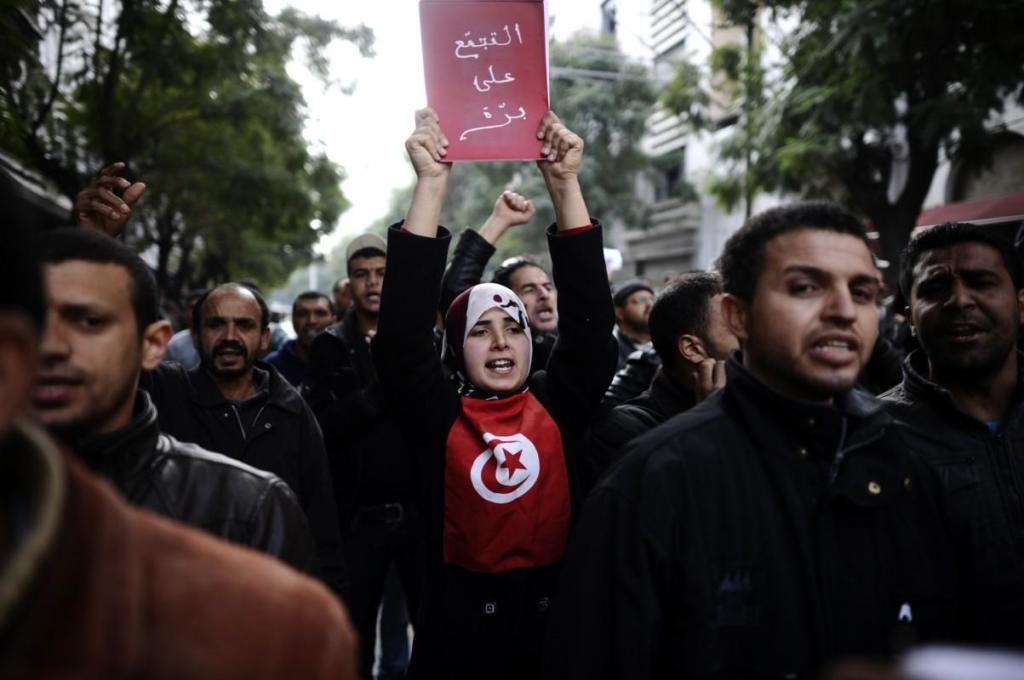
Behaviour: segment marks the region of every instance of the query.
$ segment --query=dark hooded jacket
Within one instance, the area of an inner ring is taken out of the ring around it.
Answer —
[[[201,365],[188,371],[176,364],[162,364],[152,371],[143,374],[140,386],[150,394],[157,410],[161,430],[174,437],[223,454],[259,469],[274,473],[287,483],[296,496],[306,516],[316,544],[318,561],[325,583],[341,596],[346,588],[345,570],[330,473],[320,430],[315,417],[296,390],[269,364],[257,360],[255,368],[257,395],[240,404],[228,401]]]
[[[293,493],[279,477],[177,439],[160,432],[156,411],[147,393],[141,389],[137,394],[134,416],[129,424],[113,433],[93,436],[76,442],[75,451],[93,471],[109,479],[130,502],[161,515],[204,530],[216,536],[273,555],[303,572],[317,572],[315,548],[306,518]]]
[[[417,622],[411,676],[427,678],[517,678],[538,677],[544,627],[560,565],[535,566],[488,573],[473,572],[445,562],[441,543],[446,524],[445,471],[446,442],[462,407],[455,387],[448,378],[434,347],[432,332],[450,234],[442,228],[437,238],[425,238],[392,228],[388,236],[389,273],[383,296],[378,334],[373,341],[373,354],[383,392],[415,454],[427,551],[424,592]],[[531,373],[527,387],[557,424],[562,443],[572,517],[586,493],[585,433],[615,367],[615,349],[611,334],[613,313],[604,270],[600,227],[562,236],[549,229],[548,243],[552,254],[554,280],[559,289],[559,338],[547,370]]]
[[[727,386],[691,409],[635,441],[620,465],[593,490],[571,540],[551,624],[545,676],[552,678],[817,678],[827,663],[846,656],[888,657],[913,641],[947,639],[955,634],[956,575],[939,499],[938,479],[890,430],[890,420],[874,398],[854,390],[840,398],[837,407],[798,402],[775,392],[745,370],[734,355],[729,360]]]
[[[902,427],[913,451],[934,468],[941,479],[955,537],[970,557],[966,571],[971,618],[977,642],[1024,647],[1024,381],[1019,382],[1016,396],[998,434],[964,411],[949,391],[928,380],[927,358],[921,350],[915,350],[903,363],[903,383],[881,396],[887,409]]]

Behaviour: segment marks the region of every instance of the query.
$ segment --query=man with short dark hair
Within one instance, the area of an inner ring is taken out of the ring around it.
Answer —
[[[331,298],[316,291],[307,291],[298,295],[293,302],[291,321],[297,337],[285,342],[281,348],[267,355],[264,361],[274,366],[296,389],[300,388],[304,375],[310,348],[315,337],[328,326],[336,322],[336,318]]]
[[[348,602],[361,643],[361,671],[369,679],[373,668],[377,621],[389,569],[396,568],[411,611],[415,609],[418,595],[419,561],[416,544],[415,524],[417,518],[413,447],[403,438],[381,399],[377,374],[370,355],[370,342],[376,331],[386,264],[386,241],[376,234],[363,234],[349,243],[346,253],[353,305],[340,322],[330,326],[312,342],[303,385],[303,395],[321,424],[332,470],[335,497],[353,592]],[[394,641],[382,625],[382,646],[386,651]],[[397,637],[406,640],[405,626],[401,626]]]
[[[342,317],[350,308],[352,304],[351,285],[349,278],[345,277],[337,280],[332,288],[335,317]]]
[[[162,432],[278,475],[290,486],[305,513],[316,544],[319,565],[325,581],[341,597],[345,592],[345,572],[327,460],[317,421],[297,391],[271,366],[257,359],[266,351],[270,340],[270,311],[260,291],[250,284],[226,283],[209,290],[194,304],[192,336],[200,355],[200,366],[188,370],[176,364],[162,364],[142,375],[140,385],[153,399]],[[93,199],[99,219],[82,219],[83,224],[114,237],[123,229],[130,213],[116,212],[114,217],[102,217],[101,208],[116,206],[114,194],[99,192]],[[103,175],[91,189],[108,180]]]
[[[554,605],[546,673],[551,678],[818,677],[829,663],[844,656],[888,656],[898,652],[901,641],[948,639],[956,628],[956,572],[939,502],[939,489],[928,468],[908,451],[876,399],[852,389],[879,333],[876,300],[881,284],[861,222],[837,205],[814,202],[780,207],[755,216],[727,241],[721,260],[723,317],[743,349],[728,358],[726,385],[693,408],[636,440],[620,464],[592,491],[569,547],[560,596]]]
[[[629,356],[635,352],[651,348],[651,337],[648,320],[655,296],[653,288],[645,281],[636,279],[624,282],[616,287],[612,297],[616,316],[616,327],[612,330],[619,347],[617,371],[624,367]]]
[[[129,501],[160,514],[206,530],[218,536],[272,554],[302,570],[315,571],[315,550],[305,517],[290,489],[278,477],[161,433],[156,410],[148,394],[137,387],[141,370],[152,370],[160,361],[170,336],[170,325],[158,317],[157,286],[148,268],[136,254],[122,244],[90,230],[70,228],[45,233],[42,245],[48,300],[48,319],[40,347],[41,368],[33,392],[33,412],[38,421],[72,448],[92,470],[110,479]]]
[[[903,382],[882,396],[890,413],[907,427],[905,434],[914,451],[931,464],[941,477],[955,535],[969,545],[971,622],[976,640],[987,644],[1024,646],[1024,412],[1024,389],[1017,338],[1024,315],[1024,285],[1021,264],[1011,241],[992,227],[947,222],[922,233],[907,245],[901,262],[901,287],[908,304],[906,315],[920,346],[903,361]]]
[[[0,549],[0,592],[0,677],[33,679],[158,677],[162,678],[295,677],[342,680],[354,678],[354,637],[343,609],[322,586],[274,560],[129,505],[102,479],[95,476],[24,416],[38,373],[37,355],[46,313],[38,261],[16,217],[4,224],[4,247],[0,249],[0,479],[0,526],[6,527]],[[87,304],[60,305],[78,333],[109,333],[108,316],[121,310],[105,310],[100,323]],[[121,301],[130,310],[113,325],[137,325],[127,291]],[[71,333],[63,318],[47,333]],[[110,271],[128,280],[128,271],[117,266]],[[144,341],[143,353],[152,347]]]
[[[615,407],[593,426],[591,434],[591,451],[599,472],[609,468],[622,454],[627,443],[677,414],[690,409],[714,390],[725,385],[725,360],[729,352],[739,348],[736,339],[725,323],[721,308],[723,293],[720,275],[710,272],[691,272],[673,280],[657,297],[649,314],[649,327],[654,348],[661,359],[661,364],[649,388],[636,397]]]

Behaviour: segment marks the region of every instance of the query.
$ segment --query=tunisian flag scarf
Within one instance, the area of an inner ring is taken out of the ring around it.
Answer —
[[[443,550],[445,562],[476,572],[490,573],[553,564],[562,560],[570,519],[569,487],[560,429],[549,413],[525,385],[515,394],[500,398],[473,387],[464,377],[462,347],[469,332],[484,313],[495,307],[502,309],[530,335],[525,306],[511,290],[496,284],[479,284],[460,294],[452,303],[445,320],[445,344],[457,369],[462,406],[447,438],[445,470],[445,519]]]

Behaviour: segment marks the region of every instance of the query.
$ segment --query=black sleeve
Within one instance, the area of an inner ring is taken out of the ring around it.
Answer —
[[[488,261],[494,254],[496,248],[479,234],[471,229],[466,229],[460,236],[450,263],[443,277],[441,299],[439,309],[443,315],[457,296],[465,290],[481,282],[484,270]]]
[[[604,395],[602,402],[605,406],[612,407],[627,401],[639,395],[650,387],[660,362],[653,350],[637,350],[630,355],[625,364],[614,376]]]
[[[603,253],[601,226],[595,221],[592,229],[579,233],[564,235],[556,234],[554,224],[548,229],[548,241],[551,254],[554,284],[558,292],[558,338],[547,367],[546,388],[562,426],[577,428],[582,432],[597,411],[600,401],[616,370],[617,350],[613,335],[614,313]]]
[[[139,388],[145,390],[150,396],[159,414],[165,404],[175,403],[186,395],[189,386],[187,370],[179,364],[173,363],[160,363],[152,370],[140,372]]]
[[[620,405],[614,408],[603,406],[599,415],[595,418],[589,433],[588,440],[589,459],[588,466],[591,476],[591,481],[597,482],[609,468],[623,456],[627,445],[635,438],[648,431],[650,427],[636,413],[636,408],[629,405]]]
[[[304,423],[297,449],[302,455],[301,479],[304,488],[296,491],[303,505],[317,549],[318,560],[323,580],[340,598],[346,599],[348,584],[332,482],[322,436],[314,415],[307,406],[303,405],[303,415]]]
[[[450,241],[450,232],[442,227],[436,239],[403,232],[396,224],[388,230],[388,280],[383,289],[377,333],[372,343],[372,353],[384,402],[409,442],[426,444],[428,450],[444,450],[431,444],[445,441],[457,406],[457,394],[445,375],[441,360],[435,347],[433,331],[436,321],[445,258]]]

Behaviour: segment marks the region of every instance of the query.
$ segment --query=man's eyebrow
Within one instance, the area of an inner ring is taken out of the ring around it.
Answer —
[[[786,267],[783,271],[784,274],[803,274],[817,278],[826,278],[832,276],[829,272],[823,269],[809,265],[803,265],[797,264]]]
[[[851,280],[851,284],[858,285],[868,284],[881,285],[881,279],[877,275],[861,274],[856,276]]]
[[[95,314],[108,315],[112,313],[111,310],[105,308],[94,303],[83,302],[79,303],[58,303],[58,309],[64,314],[80,315],[85,314]]]

